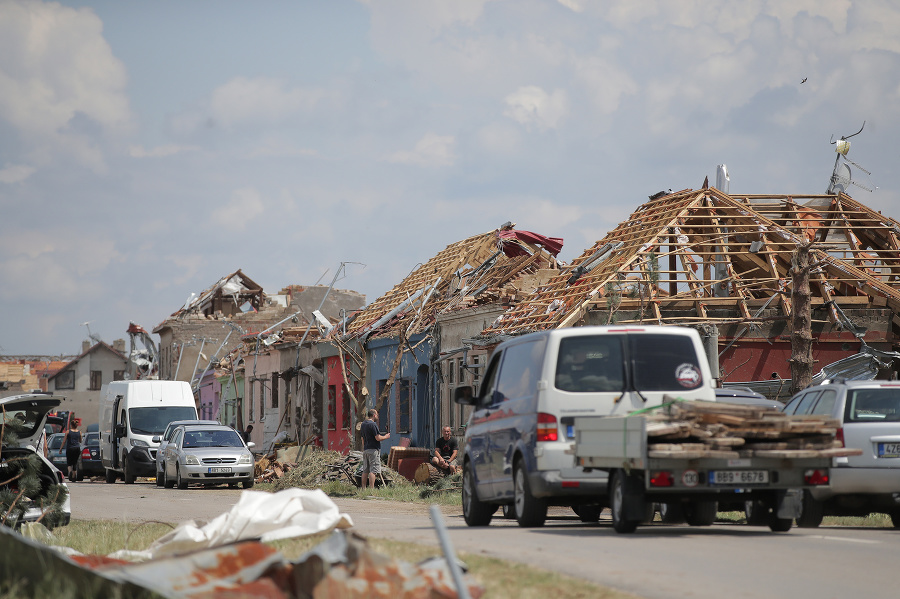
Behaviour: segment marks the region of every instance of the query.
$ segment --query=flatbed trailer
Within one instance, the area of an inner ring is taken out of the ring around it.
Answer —
[[[575,444],[573,449],[577,464],[589,470],[595,469],[608,471],[608,493],[614,528],[619,533],[633,532],[637,526],[653,518],[653,506],[659,505],[664,521],[675,522],[684,521],[693,526],[712,525],[720,505],[739,505],[742,509],[746,502],[755,509],[754,524],[767,524],[772,531],[783,532],[789,530],[800,513],[803,488],[828,484],[831,458],[854,451],[839,448],[754,451],[736,449],[744,440],[736,436],[723,436],[721,442],[701,446],[697,443],[667,444],[653,441],[648,433],[648,425],[655,426],[645,415],[580,417],[574,419]]]

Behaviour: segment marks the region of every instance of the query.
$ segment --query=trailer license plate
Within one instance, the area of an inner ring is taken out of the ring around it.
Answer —
[[[878,458],[895,458],[900,457],[900,443],[878,443]]]
[[[765,484],[769,482],[768,471],[764,470],[729,470],[725,471],[711,471],[709,477],[710,484]]]
[[[231,473],[232,469],[229,467],[211,467],[208,469],[208,473],[212,474],[223,473]]]

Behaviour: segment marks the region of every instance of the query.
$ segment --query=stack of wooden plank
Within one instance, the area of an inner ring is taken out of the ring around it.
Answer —
[[[773,408],[703,401],[672,402],[659,410],[647,414],[648,458],[726,458],[730,459],[756,457],[787,458],[830,457],[861,455],[862,450],[845,447],[834,437],[841,422],[829,416],[809,415],[805,416],[787,415]]]

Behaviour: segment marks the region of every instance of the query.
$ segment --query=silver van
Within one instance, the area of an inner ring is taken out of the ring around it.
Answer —
[[[786,405],[783,411],[789,414],[830,416],[842,422],[836,436],[845,447],[861,449],[863,455],[834,458],[830,474],[830,485],[804,491],[801,516],[796,519],[798,527],[818,527],[824,515],[847,516],[866,516],[873,512],[889,514],[894,528],[900,528],[900,381],[870,381],[833,382],[808,388],[797,393]]]
[[[500,505],[523,526],[543,526],[549,505],[571,506],[583,521],[596,521],[607,502],[607,473],[600,471],[587,472],[576,466],[571,449],[574,442],[573,424],[575,416],[624,414],[662,404],[666,395],[683,399],[715,401],[715,386],[698,332],[690,328],[654,326],[595,326],[560,329],[529,334],[498,344],[488,363],[479,390],[463,386],[455,391],[456,402],[474,406],[466,430],[462,455],[463,475],[462,501],[465,520],[470,527],[487,525]]]

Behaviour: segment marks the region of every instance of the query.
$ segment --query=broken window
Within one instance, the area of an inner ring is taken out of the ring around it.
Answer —
[[[116,381],[125,380],[125,371],[123,370],[115,370],[113,373],[113,380]]]
[[[328,430],[336,430],[336,385],[329,385],[328,388]]]
[[[378,410],[379,414],[379,429],[382,433],[387,430],[390,422],[389,417],[389,411],[390,399],[388,395],[381,406]],[[382,379],[377,381],[376,403],[378,401],[387,385],[387,379]]]
[[[74,370],[67,370],[62,372],[57,375],[56,380],[56,389],[75,389],[75,375]]]
[[[342,430],[349,430],[351,427],[351,401],[350,394],[343,389],[341,389],[342,393]]]
[[[411,429],[411,404],[412,400],[411,387],[411,379],[401,379],[398,381],[397,396],[397,432],[403,434],[408,434]]]
[[[279,375],[276,371],[271,374],[271,406],[274,410],[279,407]]]

